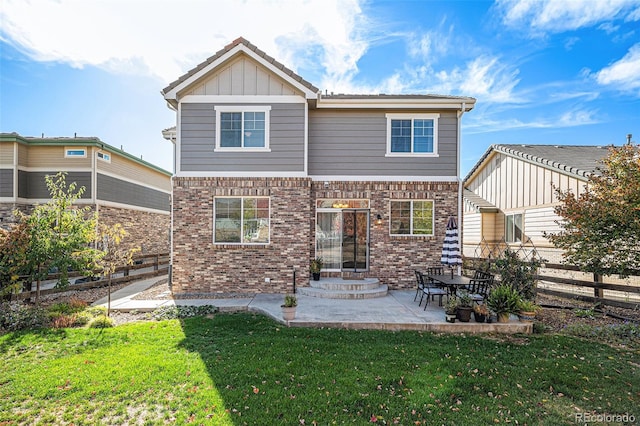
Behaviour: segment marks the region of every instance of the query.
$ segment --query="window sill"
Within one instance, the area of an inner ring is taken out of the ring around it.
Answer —
[[[386,152],[385,157],[430,157],[436,158],[434,157],[439,157],[439,154],[435,153],[387,153]]]
[[[213,245],[215,249],[265,249],[270,247],[270,243],[215,243],[214,241]]]
[[[271,152],[271,148],[224,148],[218,147],[214,149],[214,152]]]

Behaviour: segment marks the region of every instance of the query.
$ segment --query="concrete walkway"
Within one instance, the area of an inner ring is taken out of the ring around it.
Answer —
[[[170,306],[195,306],[212,305],[218,307],[221,312],[247,311],[261,313],[289,326],[300,327],[321,327],[363,329],[404,330],[413,330],[452,333],[491,333],[532,333],[533,329],[532,323],[519,322],[514,315],[508,323],[495,323],[489,324],[472,322],[464,323],[457,321],[453,323],[446,323],[443,308],[438,306],[437,300],[430,302],[426,310],[413,301],[415,290],[392,290],[384,297],[369,299],[348,300],[344,299],[326,299],[309,296],[297,295],[298,305],[295,319],[287,322],[283,320],[281,308],[285,295],[275,294],[257,294],[252,298],[205,299],[133,300],[134,296],[150,287],[164,277],[154,277],[135,282],[111,294],[111,310],[127,312],[132,311],[149,312],[161,307]],[[106,306],[108,299],[102,298],[92,304]]]

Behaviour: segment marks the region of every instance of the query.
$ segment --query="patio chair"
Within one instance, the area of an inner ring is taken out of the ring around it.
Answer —
[[[424,290],[423,292],[424,286],[424,281],[421,276],[421,273],[417,270],[415,270],[416,279],[417,283],[416,290],[416,294],[414,298],[414,302],[416,300],[417,296],[420,292],[421,298],[419,304],[419,306],[422,302],[422,299],[424,295]]]
[[[493,275],[484,273],[482,274],[486,276],[483,278],[474,278],[470,280],[468,292],[473,302],[478,303],[478,304],[484,301],[487,297],[490,288],[493,282]]]
[[[426,270],[426,274],[429,275],[443,275],[444,273],[444,268],[441,266],[436,266],[434,267],[428,267]]]
[[[422,273],[418,272],[421,281],[423,286],[423,295],[426,294],[427,298],[424,309],[425,310],[431,299],[432,301],[437,294],[439,297],[439,306],[443,306],[442,300],[444,295],[448,295],[448,291],[444,288],[437,285],[433,279],[429,277],[425,277]],[[422,296],[419,305],[419,307],[422,301]]]

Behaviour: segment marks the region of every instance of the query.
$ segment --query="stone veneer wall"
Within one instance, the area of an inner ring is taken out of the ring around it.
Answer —
[[[279,293],[292,292],[293,267],[298,267],[297,284],[309,281],[308,263],[311,255],[310,230],[312,213],[311,208],[311,180],[306,178],[184,178],[174,177],[173,196],[174,207],[172,291],[179,297],[191,294],[213,294]],[[213,200],[214,196],[270,196],[270,244],[260,245],[213,244]]]
[[[121,242],[127,247],[138,247],[142,250],[136,254],[167,253],[170,251],[170,214],[155,213],[130,209],[102,206],[98,206],[98,213],[99,221],[108,225],[121,224],[128,233],[127,237]]]
[[[313,182],[312,198],[347,199],[369,199],[371,212],[370,223],[370,269],[364,276],[377,278],[391,289],[415,289],[415,269],[423,270],[427,267],[440,265],[442,247],[449,215],[458,216],[458,183],[443,182],[329,182],[328,188],[324,188],[324,182]],[[434,236],[389,236],[390,200],[420,199],[434,200]],[[378,213],[383,217],[381,226],[375,223]],[[313,214],[311,229],[315,229],[315,214]],[[311,246],[314,244],[314,233],[310,233]],[[340,272],[329,274],[340,276]]]

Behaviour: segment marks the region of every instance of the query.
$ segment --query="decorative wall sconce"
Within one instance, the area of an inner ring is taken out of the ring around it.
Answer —
[[[379,214],[377,214],[376,220],[376,224],[379,225],[383,224],[382,223],[382,216]]]

